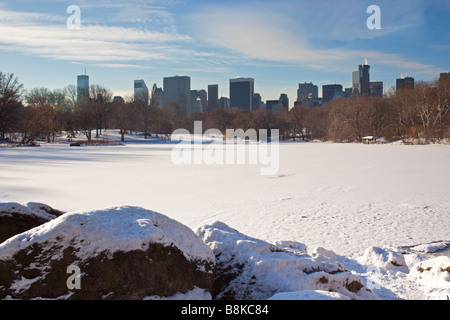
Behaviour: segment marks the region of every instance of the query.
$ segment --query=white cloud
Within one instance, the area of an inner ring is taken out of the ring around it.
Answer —
[[[357,20],[351,18],[362,6],[351,0],[346,7],[331,8],[335,13],[330,15],[330,1],[319,1],[315,2],[303,1],[304,8],[309,8],[302,11],[297,2],[285,1],[278,1],[275,5],[259,6],[244,4],[231,7],[213,5],[202,8],[190,16],[192,37],[208,43],[217,48],[225,49],[242,58],[259,60],[271,62],[280,62],[322,70],[347,73],[355,68],[355,64],[363,63],[365,57],[377,64],[411,71],[417,73],[427,73],[432,74],[438,71],[436,67],[416,61],[409,60],[401,55],[377,50],[359,50],[346,47],[351,40],[369,38],[365,34],[368,29],[360,32],[354,26]],[[411,21],[402,19],[383,31],[385,35],[396,30],[406,28]],[[364,29],[366,20],[369,16],[365,10],[360,14],[363,25],[360,29]],[[334,46],[332,40],[342,40],[342,47]],[[394,19],[400,12],[395,13],[390,12],[388,21]],[[412,21],[417,21],[418,17],[412,17]],[[324,11],[328,4],[328,12]]]
[[[0,6],[0,44],[3,49],[62,60],[81,61],[103,61],[101,62],[165,60],[175,59],[182,52],[185,56],[191,53],[181,48],[181,44],[190,42],[193,40],[188,36],[172,32],[144,30],[136,28],[130,28],[111,26],[82,24],[80,30],[71,30],[66,27],[66,17],[60,17],[54,15],[12,11]]]

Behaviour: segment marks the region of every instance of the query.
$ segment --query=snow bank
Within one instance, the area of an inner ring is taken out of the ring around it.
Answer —
[[[320,254],[307,254],[300,251],[294,252],[258,239],[247,236],[221,222],[217,222],[211,225],[202,227],[197,230],[197,234],[210,246],[216,257],[217,274],[216,283],[219,287],[216,293],[218,299],[248,299],[253,300],[268,299],[278,292],[289,292],[309,290],[318,290],[338,292],[352,299],[377,299],[376,295],[360,282],[360,277],[346,270],[343,265]]]
[[[192,230],[176,221],[158,213],[138,207],[126,206],[120,206],[101,210],[67,213],[45,224],[11,238],[0,245],[0,259],[10,258],[17,252],[31,246],[35,243],[53,242],[57,241],[58,246],[65,248],[70,246],[73,239],[83,239],[81,243],[76,244],[76,255],[82,259],[94,256],[101,252],[113,253],[119,251],[144,250],[147,243],[157,243],[167,246],[174,246],[180,249],[188,260],[193,261],[197,260],[214,261],[214,257],[209,248],[197,238]],[[19,208],[26,213],[31,211],[23,206]]]

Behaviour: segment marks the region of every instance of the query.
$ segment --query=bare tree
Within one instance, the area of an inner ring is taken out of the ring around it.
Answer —
[[[28,114],[34,114],[33,123],[27,123],[33,128],[24,128],[28,131],[33,132],[32,140],[34,140],[34,135],[45,136],[48,142],[54,141],[56,132],[61,131],[61,122],[57,111],[58,103],[56,94],[47,88],[42,87],[40,88],[35,88],[28,91],[25,95],[25,99],[27,103],[27,107],[34,110]]]
[[[109,112],[108,108],[109,104],[112,100],[112,96],[113,96],[112,92],[100,85],[94,84],[90,86],[90,108],[93,110],[90,110],[91,115],[95,118],[94,120],[96,123],[95,127],[96,131],[96,139],[102,134],[102,129],[106,128],[106,124],[108,119]]]
[[[0,72],[0,138],[5,140],[5,134],[10,132],[15,129],[15,124],[17,123],[20,111],[22,107],[21,100],[21,96],[23,88],[23,84],[19,83],[18,79],[12,74],[7,74]]]
[[[111,105],[112,116],[111,118],[113,127],[119,130],[121,137],[121,141],[125,141],[125,134],[132,129],[136,122],[137,117],[139,112],[133,102],[112,102]]]

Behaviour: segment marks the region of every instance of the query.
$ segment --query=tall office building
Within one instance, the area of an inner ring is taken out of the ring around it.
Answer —
[[[279,113],[282,107],[281,106],[280,100],[267,100],[266,103],[266,109],[274,114],[275,114]]]
[[[370,66],[366,64],[364,65],[359,65],[357,70],[352,73],[353,93],[354,96],[366,95],[370,95]]]
[[[403,77],[396,80],[396,90],[399,90],[407,88],[408,89],[414,89],[414,78],[410,77]]]
[[[175,103],[179,106],[181,114],[189,115],[191,111],[191,92],[190,94],[191,81],[190,77],[186,76],[175,76],[173,77],[168,77],[164,78],[164,83],[163,87],[164,95],[164,103]]]
[[[162,89],[157,87],[156,83],[155,83],[152,88],[151,95],[151,101],[155,107],[161,108],[163,106],[164,102],[164,93]]]
[[[372,96],[379,97],[383,97],[384,91],[384,85],[382,81],[372,81],[374,82],[370,82],[370,95]]]
[[[323,85],[322,88],[322,94],[323,102],[326,103],[331,102],[335,97],[336,96],[341,94],[339,93],[343,93],[343,89],[342,85],[334,84],[330,84],[332,85]]]
[[[313,99],[317,99],[318,97],[318,86],[313,84],[312,82],[308,83],[304,82],[306,83],[300,83],[297,92],[297,103],[301,104],[303,100]]]
[[[255,93],[253,94],[252,105],[252,110],[258,110],[262,108],[262,98],[260,94],[259,93]]]
[[[287,94],[283,93],[280,96],[279,100],[282,108],[287,108],[285,109],[289,110],[289,99]]]
[[[221,109],[228,109],[230,108],[229,99],[226,97],[221,97],[220,99],[219,97],[218,104],[218,108]]]
[[[79,100],[83,98],[89,98],[89,76],[87,75],[79,75],[77,79],[77,100]]]
[[[344,93],[344,97],[347,98],[348,98],[352,97],[353,93],[353,92],[352,88],[345,88]]]
[[[188,114],[192,113],[193,111],[202,112],[206,112],[207,110],[206,111],[208,104],[207,93],[205,90],[201,89],[202,90],[191,90],[191,108],[189,113]],[[196,101],[199,100],[201,105],[201,109],[199,106],[199,103]],[[196,105],[196,106],[193,105],[197,104]]]
[[[134,98],[135,102],[143,103],[144,105],[148,104],[149,98],[149,91],[147,86],[146,85],[144,80],[135,80],[134,83]]]
[[[215,109],[219,108],[218,107],[218,98],[219,100],[218,93],[218,85],[209,85],[208,88],[208,110],[204,110],[204,111],[211,112]]]
[[[254,91],[254,78],[238,78],[236,79],[230,79],[230,104],[231,108],[235,108],[234,107],[245,110],[252,110],[252,103]]]

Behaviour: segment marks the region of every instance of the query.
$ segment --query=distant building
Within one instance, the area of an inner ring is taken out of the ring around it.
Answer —
[[[255,93],[253,94],[252,105],[252,110],[258,110],[262,108],[262,99],[260,94],[259,93]]]
[[[230,79],[230,104],[231,108],[238,108],[244,110],[252,110],[254,89],[254,78],[238,78],[236,79]]]
[[[289,100],[287,94],[281,94],[279,99],[277,100],[267,100],[266,103],[266,110],[268,110],[272,112],[274,114],[278,114],[282,109],[286,109],[289,110]]]
[[[114,96],[113,98],[113,102],[118,103],[124,103],[124,100],[122,96]]]
[[[191,90],[191,111],[187,114],[189,114],[194,111],[201,112],[206,112],[206,110],[208,106],[207,93],[205,90],[201,89],[202,90]],[[200,99],[200,103],[201,107],[200,107],[198,102],[196,101]],[[196,105],[195,107],[193,106]]]
[[[300,83],[297,92],[297,103],[303,104],[302,103],[302,101],[310,99],[317,99],[318,97],[318,86],[313,84],[312,82],[308,83],[304,82],[306,83]]]
[[[206,112],[212,112],[213,110],[218,108],[218,93],[219,95],[218,88],[219,87],[216,83],[215,85],[209,85],[208,88],[208,101],[207,110],[203,110]]]
[[[444,80],[442,79],[450,78],[450,72],[446,73],[440,73],[440,77],[439,80]]]
[[[344,97],[347,98],[348,98],[352,97],[353,93],[353,92],[352,88],[345,88],[344,93]]]
[[[382,81],[373,81],[375,82],[370,82],[369,87],[370,85],[370,95],[372,96],[379,97],[383,97],[384,93],[384,85]]]
[[[205,108],[200,97],[197,97],[194,102],[192,106],[192,112],[204,112],[204,108]]]
[[[134,98],[135,102],[139,102],[144,104],[148,104],[149,98],[149,91],[147,86],[146,85],[144,80],[135,80],[134,83]]]
[[[218,108],[221,109],[230,109],[230,103],[228,98],[226,97],[221,97],[220,99],[219,97],[218,104]]]
[[[336,94],[336,92],[341,92],[343,97],[343,89],[342,85],[336,84],[332,84],[330,85],[323,85],[322,88],[322,94],[323,102],[326,103],[331,102],[334,98]]]
[[[279,100],[281,104],[282,108],[287,108],[285,109],[289,110],[289,99],[287,94],[283,93],[280,96]]]
[[[79,75],[77,79],[77,100],[79,100],[83,98],[89,98],[89,76],[87,75]]]
[[[151,101],[155,107],[161,108],[163,106],[164,102],[164,93],[162,89],[157,87],[156,83],[155,83],[152,88],[151,95]]]
[[[340,90],[339,91],[335,91],[334,95],[333,96],[332,101],[337,99],[340,98],[344,98],[345,96],[344,92]]]
[[[352,80],[353,96],[370,95],[370,66],[366,64],[367,65],[359,65],[357,70],[352,73]]]
[[[281,104],[279,100],[267,100],[266,103],[266,110],[270,111],[274,114],[280,112],[281,108]]]
[[[415,82],[414,78],[410,77],[404,77],[396,80],[396,89],[397,91],[403,89],[414,89],[415,83]]]
[[[190,77],[184,76],[175,76],[173,77],[168,77],[164,78],[163,90],[164,92],[164,103],[175,103],[179,106],[181,114],[185,115],[189,115],[191,110],[191,92],[190,94],[191,81]]]

